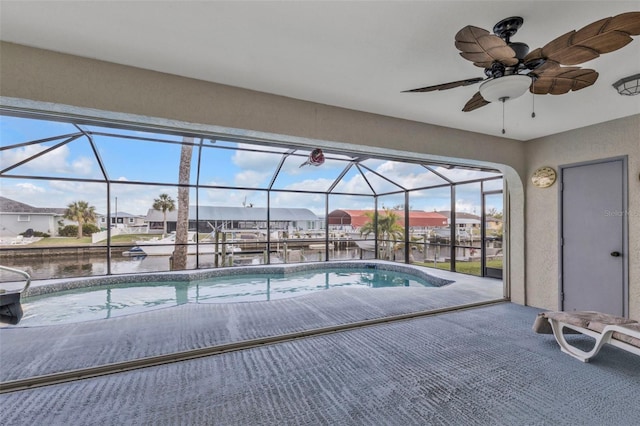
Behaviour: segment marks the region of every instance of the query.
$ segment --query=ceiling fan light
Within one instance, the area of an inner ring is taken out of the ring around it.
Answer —
[[[495,78],[482,83],[479,89],[481,95],[486,101],[491,102],[504,101],[517,98],[525,93],[529,88],[531,84],[531,78],[526,75],[509,75],[498,78]]]
[[[637,74],[621,79],[613,84],[613,87],[617,90],[619,94],[627,96],[631,96],[636,95],[640,93],[640,74]]]

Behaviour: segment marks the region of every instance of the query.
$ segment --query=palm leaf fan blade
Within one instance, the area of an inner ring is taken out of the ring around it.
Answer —
[[[441,84],[435,85],[414,89],[403,91],[403,93],[416,92],[429,92],[439,90],[445,90],[449,89],[463,86],[467,86],[473,84],[483,81],[484,79],[480,77],[476,78],[473,78],[462,80]]]
[[[462,110],[464,112],[469,112],[484,106],[490,103],[490,102],[485,100],[481,95],[480,92],[476,92],[471,99],[467,102]]]
[[[633,40],[631,36],[640,34],[640,12],[630,12],[599,20],[590,24],[577,31],[571,31],[547,43],[542,49],[541,56],[555,61],[565,65],[576,65],[596,58],[603,54],[617,50],[625,46]]]
[[[538,60],[545,59],[543,55],[542,54],[542,50],[541,48],[537,48],[527,54],[523,60],[524,63],[527,64]]]
[[[491,34],[486,30],[472,26],[466,26],[459,31],[455,37],[455,45],[457,49],[461,51],[460,55],[464,58],[472,62],[478,67],[487,68],[495,61],[500,62],[507,66],[512,66],[518,63],[514,50],[506,44],[506,42],[499,37]]]
[[[589,69],[584,69],[577,67],[559,67],[553,68],[546,72],[541,74],[530,89],[533,94],[551,94],[556,95],[568,93],[570,91],[576,91],[590,86],[595,83],[599,75],[595,70]]]

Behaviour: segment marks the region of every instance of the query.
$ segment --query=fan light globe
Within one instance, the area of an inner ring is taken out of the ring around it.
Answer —
[[[502,77],[492,79],[482,83],[479,89],[481,95],[486,101],[491,102],[504,101],[517,98],[525,93],[531,85],[531,78],[526,75],[507,75]]]

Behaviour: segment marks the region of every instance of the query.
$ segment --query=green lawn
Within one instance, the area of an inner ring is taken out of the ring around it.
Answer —
[[[458,261],[456,264],[456,272],[480,276],[481,274],[481,261],[463,262]],[[496,268],[502,268],[503,264],[502,259],[496,259],[487,261],[487,267]],[[436,263],[435,268],[445,270],[450,270],[450,264],[447,262],[443,262],[441,263]],[[414,264],[422,266],[434,268],[434,262],[414,262]]]
[[[61,247],[72,246],[87,245],[91,245],[91,237],[84,237],[79,239],[74,237],[51,237],[49,238],[43,238],[38,241],[28,244],[27,248],[28,247]]]

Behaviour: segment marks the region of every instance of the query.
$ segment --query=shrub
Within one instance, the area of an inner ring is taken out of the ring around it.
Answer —
[[[87,223],[83,224],[83,235],[88,236],[94,233],[100,232],[100,228],[97,226],[93,224],[85,224]]]
[[[59,235],[63,237],[73,237],[77,236],[78,228],[76,225],[66,225],[66,226],[60,229],[59,231]]]
[[[44,232],[38,231],[33,231],[32,234],[33,237],[49,238],[50,236],[50,234]],[[27,232],[26,231],[19,234],[20,235],[26,237]]]
[[[59,230],[59,235],[65,237],[76,237],[78,230],[77,225],[67,225]],[[83,236],[88,236],[92,234],[101,231],[96,225],[92,224],[83,224]]]

